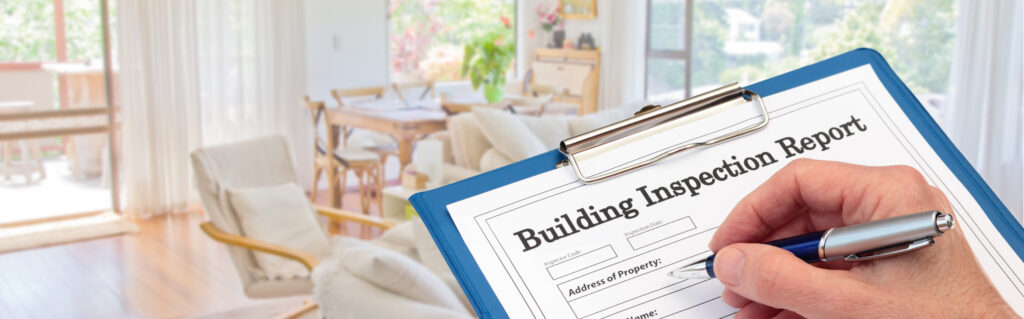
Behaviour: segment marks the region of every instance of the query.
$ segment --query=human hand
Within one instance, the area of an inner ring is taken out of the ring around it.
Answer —
[[[757,243],[816,231],[931,210],[954,213],[941,190],[927,184],[921,173],[907,166],[871,167],[834,162],[801,159],[790,163],[738,203],[714,235],[708,247],[716,253],[714,268],[718,279],[727,287],[722,296],[724,302],[739,309],[737,318],[760,318],[764,317],[859,318],[903,317],[916,318],[1016,317],[1014,312],[990,283],[975,258],[959,226],[935,239],[936,246],[888,258],[862,262],[835,261],[810,265],[785,250]]]

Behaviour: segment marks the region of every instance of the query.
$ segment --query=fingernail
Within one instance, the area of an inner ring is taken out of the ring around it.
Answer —
[[[730,286],[736,286],[740,285],[744,263],[745,263],[745,254],[739,249],[727,247],[720,250],[715,257],[715,273],[719,280],[723,283]]]

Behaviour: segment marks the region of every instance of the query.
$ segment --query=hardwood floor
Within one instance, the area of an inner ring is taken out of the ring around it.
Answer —
[[[240,281],[224,246],[210,239],[197,227],[206,218],[198,212],[153,218],[139,222],[141,232],[137,235],[126,235],[21,251],[0,254],[0,318],[175,318],[196,316],[254,304],[261,301],[248,299],[243,293]],[[343,202],[348,210],[359,204],[355,194],[346,194]],[[345,227],[349,234],[358,234],[358,226]]]

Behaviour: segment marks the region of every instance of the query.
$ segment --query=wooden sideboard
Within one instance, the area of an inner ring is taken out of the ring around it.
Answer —
[[[538,48],[530,71],[529,80],[530,85],[539,84],[548,86],[565,88],[567,92],[560,102],[580,104],[580,114],[592,113],[597,111],[601,56],[600,49],[590,50],[556,49]]]

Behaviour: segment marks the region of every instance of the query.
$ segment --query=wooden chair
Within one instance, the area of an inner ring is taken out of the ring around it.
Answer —
[[[270,278],[256,260],[254,252],[267,253],[300,262],[309,272],[321,262],[311,252],[303,251],[276,243],[257,240],[244,235],[240,221],[245,212],[238,212],[230,204],[226,190],[230,188],[263,187],[297,182],[286,140],[278,135],[223,145],[202,148],[193,152],[191,158],[201,201],[209,220],[200,224],[200,228],[213,239],[228,245],[228,252],[242,282],[244,293],[251,298],[272,298],[313,293],[313,284],[309,277]],[[334,222],[350,221],[386,230],[393,227],[394,223],[356,213],[326,207],[314,206],[317,215]],[[315,303],[307,301],[284,317],[293,318],[318,307]],[[324,229],[308,229],[313,233]],[[280,212],[284,214],[301,212]]]
[[[342,100],[345,98],[365,98],[382,99],[387,89],[383,86],[371,86],[373,87],[368,87],[344,89],[332,89],[331,94],[337,101],[339,106],[343,106],[347,104]]]
[[[405,81],[392,83],[392,88],[399,100],[402,100],[408,107],[411,101],[417,101],[426,99],[428,96],[432,99],[436,98],[436,95],[434,87],[434,81],[430,80],[421,80],[419,81]],[[422,88],[421,92],[417,94],[408,96],[404,96],[405,93],[417,93],[411,90],[418,88]]]
[[[388,157],[393,156],[398,157],[398,151],[397,142],[391,137],[378,132],[367,132],[359,137],[354,136],[351,129],[343,130],[344,136],[340,140],[343,147],[351,139],[355,140],[365,149],[376,153],[379,155],[381,163],[386,163]],[[331,94],[337,102],[339,106],[348,106],[344,99],[357,99],[361,98],[378,99],[382,99],[386,92],[386,88],[382,86],[343,89],[332,89]],[[382,174],[381,180],[385,180]]]
[[[318,184],[321,175],[332,169],[340,170],[336,176],[335,180],[328,180],[329,184],[338,183],[340,178],[339,188],[343,190],[347,187],[347,176],[349,171],[353,172],[358,180],[361,208],[364,214],[369,214],[369,206],[374,195],[376,195],[379,208],[382,195],[381,192],[385,181],[381,156],[377,153],[359,148],[352,148],[341,146],[332,154],[327,150],[328,146],[319,133],[320,124],[326,115],[325,103],[321,101],[311,101],[307,95],[302,101],[303,106],[309,111],[314,132],[314,174],[312,190],[310,199],[315,202],[317,197]],[[367,185],[373,183],[372,189]]]

